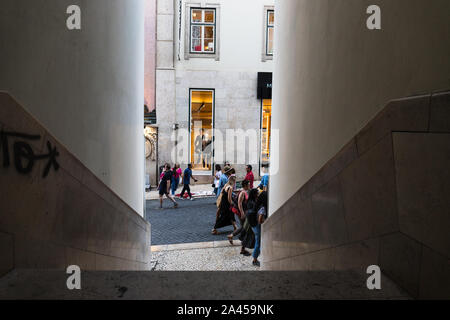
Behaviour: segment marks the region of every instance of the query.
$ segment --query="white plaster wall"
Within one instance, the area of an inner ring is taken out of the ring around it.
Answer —
[[[263,51],[264,13],[264,6],[274,6],[274,0],[217,0],[182,0],[182,22],[181,20],[182,31],[181,40],[176,33],[176,39],[181,42],[179,51],[177,42],[175,47],[176,53],[176,66],[177,70],[203,70],[238,71],[272,72],[273,65],[273,61],[262,62],[261,56]],[[188,60],[184,60],[185,23],[186,16],[185,3],[193,3],[201,6],[207,4],[220,4],[220,15],[219,19],[220,36],[219,40],[220,52],[220,60],[200,58],[191,58]],[[175,21],[178,31],[178,7]]]
[[[280,165],[279,172],[271,177],[270,212],[274,212],[332,157],[391,99],[450,87],[450,2],[446,0],[313,0],[283,0],[276,3],[276,26],[274,71],[273,128],[280,129],[280,152],[272,155],[271,163],[278,161]],[[372,4],[380,4],[382,12],[382,31],[369,31],[366,27],[366,8]]]
[[[2,0],[0,8],[0,90],[7,90],[14,96],[59,140],[96,175],[139,213],[143,214],[144,163],[143,134],[144,60],[144,0]],[[82,31],[68,31],[66,27],[66,8],[72,4],[80,5],[82,12]]]

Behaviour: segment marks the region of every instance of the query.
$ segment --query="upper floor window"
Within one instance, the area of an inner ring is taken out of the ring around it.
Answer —
[[[273,55],[273,51],[274,31],[274,10],[268,10],[267,15],[267,23],[266,40],[267,44],[266,47],[266,55]]]
[[[215,45],[216,33],[216,9],[195,8],[191,8],[190,13],[190,53],[203,53],[214,54],[216,51]]]
[[[263,42],[262,61],[273,60],[274,42],[274,24],[275,14],[273,6],[264,6],[264,20],[263,31],[264,36],[263,38]]]

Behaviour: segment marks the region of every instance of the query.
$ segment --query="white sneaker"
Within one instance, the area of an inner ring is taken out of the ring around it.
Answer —
[[[190,201],[194,201],[194,198],[190,198]]]

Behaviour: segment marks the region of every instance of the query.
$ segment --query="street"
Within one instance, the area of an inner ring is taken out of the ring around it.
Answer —
[[[170,201],[164,198],[163,209],[159,209],[159,200],[150,200],[146,201],[147,218],[151,225],[151,245],[175,244],[201,242],[218,241],[227,240],[226,236],[233,231],[232,226],[227,227],[219,230],[220,235],[212,235],[211,232],[215,222],[216,211],[215,198],[198,198],[193,201],[187,200],[177,200],[179,207],[175,209]]]

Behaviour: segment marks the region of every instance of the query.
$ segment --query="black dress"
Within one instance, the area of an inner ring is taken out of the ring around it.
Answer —
[[[233,212],[231,211],[230,204],[228,201],[228,192],[224,190],[222,190],[223,196],[222,194],[222,198],[219,209],[219,214],[216,220],[215,224],[214,229],[217,229],[232,225],[233,220],[234,216]]]

